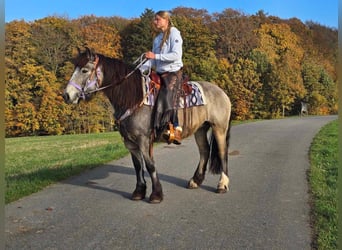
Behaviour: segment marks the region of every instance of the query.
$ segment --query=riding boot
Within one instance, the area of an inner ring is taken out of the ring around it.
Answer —
[[[173,143],[177,145],[180,145],[181,144],[182,136],[182,127],[178,126],[177,126],[174,131],[174,138]]]
[[[179,98],[178,93],[181,85],[181,80],[182,70],[178,70],[180,71],[160,74],[161,80],[161,85],[157,99],[153,109],[153,118],[152,125],[155,131],[157,139],[161,134],[163,137],[168,136],[161,133],[165,130],[170,122],[173,122],[174,111],[176,107]]]
[[[179,145],[181,144],[182,136],[182,128],[181,126],[177,126],[175,129],[172,123],[169,123],[169,128],[163,133],[163,137],[168,143],[169,144],[173,143],[177,145]]]
[[[178,115],[178,110],[174,109],[173,112],[172,121],[171,121],[175,128],[174,131],[174,138],[173,143],[177,145],[179,145],[181,144],[182,134],[182,127],[177,124],[179,124]]]

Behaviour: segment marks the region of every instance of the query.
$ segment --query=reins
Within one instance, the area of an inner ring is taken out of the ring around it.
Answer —
[[[89,94],[111,87],[116,87],[123,83],[126,80],[138,69],[149,59],[145,58],[145,54],[143,53],[140,57],[133,62],[133,64],[136,64],[138,62],[140,63],[130,72],[126,75],[120,80],[119,81],[109,85],[103,87],[99,87],[94,90],[93,90],[87,93]],[[97,71],[97,63],[96,63],[94,72]],[[98,59],[98,57],[96,54],[96,58]],[[96,60],[94,61],[96,62]],[[98,63],[98,60],[97,61]]]

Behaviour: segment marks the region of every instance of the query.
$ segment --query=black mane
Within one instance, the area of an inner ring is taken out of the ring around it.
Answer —
[[[143,95],[142,80],[141,74],[139,70],[134,71],[134,67],[130,65],[126,64],[122,61],[118,59],[110,58],[99,54],[99,65],[103,66],[104,77],[103,86],[109,85],[113,85],[113,87],[106,89],[105,92],[115,108],[130,109],[141,103],[143,99]],[[135,72],[124,81],[125,77],[133,71]]]
[[[111,85],[113,86],[103,90],[106,95],[107,95],[115,109],[125,110],[133,108],[140,104],[142,102],[143,98],[142,77],[140,72],[138,69],[134,71],[134,67],[125,63],[121,60],[114,58],[107,57],[101,54],[96,54],[99,58],[98,67],[102,66],[103,70],[104,77],[103,82],[101,87]],[[86,53],[81,53],[74,64],[83,67],[89,60]],[[125,77],[133,71],[133,73],[126,80]]]

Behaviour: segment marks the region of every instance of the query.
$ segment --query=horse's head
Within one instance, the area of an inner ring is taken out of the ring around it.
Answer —
[[[72,103],[77,104],[80,99],[89,100],[93,93],[99,88],[99,84],[101,84],[103,77],[103,73],[100,66],[98,65],[99,61],[98,55],[92,50],[86,48],[85,52],[78,51],[78,56],[74,60],[74,64],[75,68],[70,80],[65,89],[63,95],[63,97],[66,103]]]

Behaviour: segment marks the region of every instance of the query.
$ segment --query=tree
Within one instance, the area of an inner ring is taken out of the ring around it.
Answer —
[[[61,134],[64,129],[63,125],[64,109],[64,103],[60,95],[58,95],[58,87],[56,79],[54,75],[46,70],[41,66],[36,66],[31,64],[27,64],[20,68],[21,84],[15,84],[15,81],[9,81],[9,86],[12,91],[7,91],[7,98],[9,106],[7,108],[7,135],[11,136],[26,135],[55,134]]]
[[[213,31],[216,35],[217,39],[216,44],[216,50],[218,58],[227,58],[232,64],[239,58],[247,58],[252,49],[256,48],[258,39],[253,30],[257,28],[253,22],[249,21],[249,17],[238,11],[231,9],[225,9],[222,13],[218,13],[214,14],[214,21],[210,26]]]
[[[259,76],[259,80],[261,84],[261,87],[255,90],[255,98],[254,107],[253,111],[255,118],[267,118],[269,115],[269,109],[267,101],[266,103],[267,97],[271,97],[271,89],[269,83],[270,83],[272,68],[271,64],[268,59],[267,55],[259,51],[253,50],[248,58],[256,63],[256,72]]]
[[[231,97],[233,104],[233,117],[238,119],[279,117],[285,114],[298,114],[298,104],[303,100],[309,103],[310,114],[336,114],[338,101],[337,88],[337,30],[311,22],[303,24],[299,19],[293,18],[285,20],[273,16],[269,16],[262,11],[250,16],[236,10],[228,9],[210,16],[205,9],[178,7],[171,10],[173,23],[180,31],[184,40],[183,49],[184,72],[193,80],[205,80],[216,82]],[[152,41],[151,23],[155,13],[147,8],[138,19],[126,19],[118,17],[103,18],[91,15],[72,20],[55,16],[51,16],[28,23],[24,21],[15,21],[5,24],[5,106],[6,136],[18,136],[48,134],[97,132],[112,130],[113,118],[111,106],[99,92],[90,103],[81,102],[79,106],[65,105],[61,98],[61,94],[75,67],[70,61],[77,47],[88,46],[105,55],[123,59],[130,64],[144,52],[151,49]]]
[[[32,55],[34,48],[31,43],[31,39],[32,33],[30,24],[23,21],[13,21],[5,25],[5,53],[6,67],[16,70],[15,69],[26,63],[34,63],[34,60],[32,59]]]
[[[302,48],[299,45],[298,38],[291,30],[287,24],[263,24],[256,32],[260,40],[260,46],[254,50],[266,55],[271,65],[272,72],[271,72],[269,84],[270,90],[269,95],[266,99],[269,105],[272,117],[285,116],[285,110],[291,111],[292,104],[298,99],[302,99],[306,93],[301,76],[301,65],[304,53]]]
[[[102,18],[98,18],[94,16],[85,16],[75,21],[75,25],[77,26],[80,31],[80,42],[83,47],[86,46],[93,49],[98,53],[100,53],[110,57],[118,58],[122,58],[122,52],[120,42],[120,36],[118,30],[113,26],[107,24],[106,19]]]
[[[217,78],[217,70],[218,62],[215,53],[214,46],[216,37],[211,32],[208,27],[204,25],[203,20],[195,15],[192,15],[195,17],[189,17],[182,14],[178,15],[174,14],[172,18],[175,25],[180,31],[183,39],[183,54],[184,72],[189,75],[190,78],[194,80],[207,80],[209,81]],[[180,8],[179,7],[175,13],[180,12]]]
[[[318,114],[320,115],[332,113],[337,113],[337,86],[329,75],[323,67],[311,61],[306,61],[303,65],[302,72],[302,76],[304,85],[307,90],[307,94],[304,101],[310,104],[310,114]]]
[[[26,88],[25,83],[22,82],[22,77],[26,75],[22,70],[25,65],[31,65],[36,62],[32,59],[32,54],[33,48],[30,43],[31,33],[30,25],[22,21],[14,21],[6,25],[5,42],[6,42],[5,53],[5,108],[5,112],[6,136],[29,135],[38,129],[38,124],[35,118],[36,114],[34,105],[29,102],[30,98],[30,93]]]
[[[70,56],[75,45],[74,42],[75,32],[67,19],[51,16],[53,17],[48,17],[38,20],[32,24],[32,33],[31,42],[35,49],[33,55],[34,59],[42,65],[49,71],[53,73],[57,76],[59,75],[59,70],[63,65],[65,61],[69,59]]]
[[[180,16],[188,18],[192,20],[197,19],[195,20],[200,20],[201,23],[206,26],[211,24],[212,18],[206,9],[199,9],[184,7],[177,7],[171,10],[172,16],[176,16],[180,17]]]
[[[239,58],[232,66],[229,70],[230,82],[229,90],[228,92],[233,104],[233,110],[236,120],[243,120],[255,118],[253,114],[255,109],[256,97],[257,90],[261,88],[262,85],[259,79],[259,75],[256,71],[256,63],[249,59],[245,59]]]
[[[152,43],[153,39],[152,30],[152,23],[155,13],[150,9],[145,9],[144,13],[140,17],[140,19],[133,20],[121,33],[122,38],[121,42],[124,53],[124,60],[128,63],[132,63],[143,53],[152,49]]]

